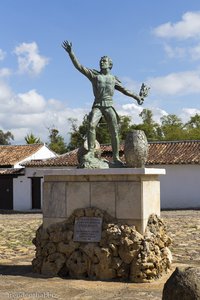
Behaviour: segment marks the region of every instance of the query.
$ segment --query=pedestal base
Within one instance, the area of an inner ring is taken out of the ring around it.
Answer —
[[[50,224],[66,220],[72,214],[75,209],[83,208],[96,207],[105,211],[115,218],[119,221],[131,225],[135,225],[138,232],[144,234],[148,219],[151,214],[155,214],[160,217],[160,188],[159,175],[166,174],[164,169],[143,168],[141,169],[127,168],[120,169],[97,169],[93,170],[83,169],[54,169],[44,171],[43,208],[43,226],[47,228]]]

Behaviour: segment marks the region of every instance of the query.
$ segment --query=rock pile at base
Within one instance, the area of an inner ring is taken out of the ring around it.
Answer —
[[[103,211],[97,208],[77,209],[66,221],[53,224],[46,228],[41,225],[36,232],[36,238],[32,241],[36,247],[36,256],[32,262],[33,271],[49,276],[56,276],[76,278],[86,278],[100,280],[113,280],[111,279],[125,280],[133,282],[150,282],[160,277],[163,272],[167,272],[170,268],[172,258],[171,253],[168,247],[171,243],[171,240],[167,234],[165,226],[163,222],[158,216],[154,215],[150,216],[145,234],[143,235],[136,231],[135,226],[121,224],[115,219]],[[73,241],[74,227],[75,219],[83,216],[90,217],[102,217],[103,221],[102,226],[102,233],[100,242],[96,243],[91,243],[77,242]]]

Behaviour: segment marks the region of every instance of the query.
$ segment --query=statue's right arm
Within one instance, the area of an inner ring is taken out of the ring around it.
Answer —
[[[76,69],[86,76],[88,77],[88,68],[85,67],[80,64],[73,51],[72,50],[72,43],[67,41],[64,41],[62,45],[62,46],[69,55],[70,58],[72,62]]]

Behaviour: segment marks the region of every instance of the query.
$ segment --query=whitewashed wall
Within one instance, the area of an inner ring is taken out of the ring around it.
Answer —
[[[31,179],[26,177],[27,176],[19,176],[18,178],[14,178],[13,181],[13,209],[16,210],[28,210],[32,209],[31,189]]]
[[[36,152],[32,155],[27,158],[26,159],[19,162],[13,167],[16,168],[20,168],[23,167],[19,164],[22,164],[24,162],[36,159],[45,159],[55,157],[57,156],[53,151],[49,149],[44,145],[42,146],[44,147],[42,147]]]
[[[36,169],[33,168],[29,175],[27,171],[28,169],[25,170],[25,175],[13,179],[13,209],[16,210],[28,210],[32,209],[32,204],[31,183],[31,179],[27,177],[32,177],[36,173]],[[16,164],[15,164],[14,168],[20,168],[23,166],[19,165],[25,161],[28,161],[34,159],[44,159],[54,157],[56,156],[56,154],[45,146],[42,147],[36,152],[25,160],[21,161]],[[41,188],[42,190],[42,185],[43,179],[41,181]]]
[[[151,166],[157,168],[162,168],[166,169],[166,175],[161,175],[160,178],[161,190],[160,188],[161,196],[161,209],[177,209],[196,208],[200,208],[200,165],[161,165],[157,166]],[[14,179],[13,189],[14,205],[14,210],[29,210],[32,208],[31,189],[31,180],[27,177],[38,176],[38,168],[25,168],[26,175]],[[39,171],[41,176],[43,169]],[[42,186],[43,178],[40,186]]]
[[[32,199],[31,182],[31,178],[28,178],[28,177],[33,175],[34,172],[35,174],[36,169],[34,170],[35,169],[32,170],[34,171],[27,175],[18,177],[19,178],[14,178],[13,183],[13,209],[16,210],[20,211],[21,210],[23,211],[32,209]],[[43,184],[44,179],[42,177],[41,179],[41,206],[42,204]]]
[[[179,208],[179,209],[190,208],[200,208],[200,165],[158,165],[160,166],[153,166],[157,168],[162,168],[166,169],[166,175],[160,176],[161,192],[161,208],[164,209],[170,208],[174,209]]]

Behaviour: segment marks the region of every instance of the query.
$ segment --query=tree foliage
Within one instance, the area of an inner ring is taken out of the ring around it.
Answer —
[[[40,139],[40,138],[37,137],[32,133],[28,134],[24,137],[24,138],[26,142],[26,144],[38,144],[42,143]]]
[[[164,140],[179,140],[184,139],[187,137],[187,133],[188,132],[184,131],[184,124],[183,124],[181,119],[175,115],[173,114],[169,114],[169,115],[161,117],[161,128]]]
[[[152,111],[148,109],[143,109],[140,115],[142,123],[138,124],[133,124],[130,116],[120,116],[119,129],[119,136],[122,143],[124,141],[128,132],[135,129],[144,131],[147,137],[148,141],[191,140],[200,140],[200,113],[190,117],[190,119],[187,123],[183,123],[182,119],[175,114],[171,114],[161,117],[159,123],[155,123]],[[49,133],[47,145],[50,149],[59,154],[62,154],[82,146],[87,137],[88,131],[88,115],[85,115],[81,124],[79,126],[77,119],[73,118],[68,119],[70,126],[70,140],[67,146],[64,140],[64,137],[60,135],[59,130],[54,127],[48,129]],[[110,144],[111,142],[110,135],[107,124],[103,116],[96,129],[96,138],[100,144]],[[13,134],[10,131],[4,132],[0,129],[0,145],[9,145],[14,138]],[[41,143],[41,140],[32,133],[25,135],[24,138],[27,144]]]
[[[88,127],[88,117],[89,116],[85,115],[82,123],[79,127],[77,123],[78,121],[78,120],[74,118],[69,118],[68,121],[70,124],[70,133],[69,131],[70,137],[70,141],[67,147],[69,151],[79,147],[82,145],[83,145],[85,139],[86,139]]]
[[[119,136],[121,141],[124,141],[128,132],[132,130],[134,126],[135,125],[131,124],[131,117],[129,116],[120,116],[119,131]]]
[[[49,128],[49,140],[48,147],[52,150],[58,154],[62,154],[66,152],[67,152],[67,147],[64,141],[64,138],[59,134],[59,130],[55,128],[51,128],[50,130]]]
[[[13,135],[10,131],[4,132],[1,130],[0,131],[0,145],[9,145],[11,144],[11,140],[14,140],[14,136]]]
[[[160,138],[162,134],[159,129],[159,124],[154,121],[153,118],[153,114],[151,110],[147,109],[143,109],[139,116],[142,118],[143,122],[143,123],[140,124],[135,126],[135,129],[143,130],[145,133],[148,140],[157,140],[159,136]]]
[[[199,129],[200,129],[200,114],[196,114],[190,118],[189,122],[188,122],[184,125],[186,125],[186,127],[194,129],[194,128]]]
[[[188,139],[192,139],[196,140],[200,139],[200,114],[196,114],[190,118],[189,123],[188,121],[185,125],[185,129],[187,130],[188,138]]]
[[[185,140],[200,139],[200,114],[193,115],[188,122],[184,124],[182,120],[176,114],[171,114],[161,117],[159,123],[155,122],[153,114],[151,110],[147,109],[143,109],[140,115],[142,121],[140,124],[136,124],[132,123],[130,116],[120,116],[119,131],[120,140],[124,141],[128,132],[134,129],[140,130],[144,131],[147,137],[148,141],[158,141],[181,140]],[[71,150],[81,146],[86,138],[88,130],[88,117],[86,114],[82,123],[79,127],[76,119],[69,119],[71,125],[70,138],[70,142],[67,149]],[[110,143],[110,136],[107,125],[103,117],[99,123],[96,130],[96,138],[100,144],[105,144]]]
[[[83,144],[87,137],[88,131],[89,122],[88,119],[88,115],[85,115],[82,123],[79,127],[77,123],[77,119],[71,118],[67,119],[70,124],[70,141],[68,145],[68,150],[72,150],[83,145]],[[109,144],[111,143],[111,139],[107,123],[104,117],[102,117],[96,129],[96,137],[97,141],[101,144]],[[119,135],[121,140],[124,140],[126,136],[127,132],[131,130],[133,126],[131,123],[131,117],[127,116],[120,116],[119,131]]]

